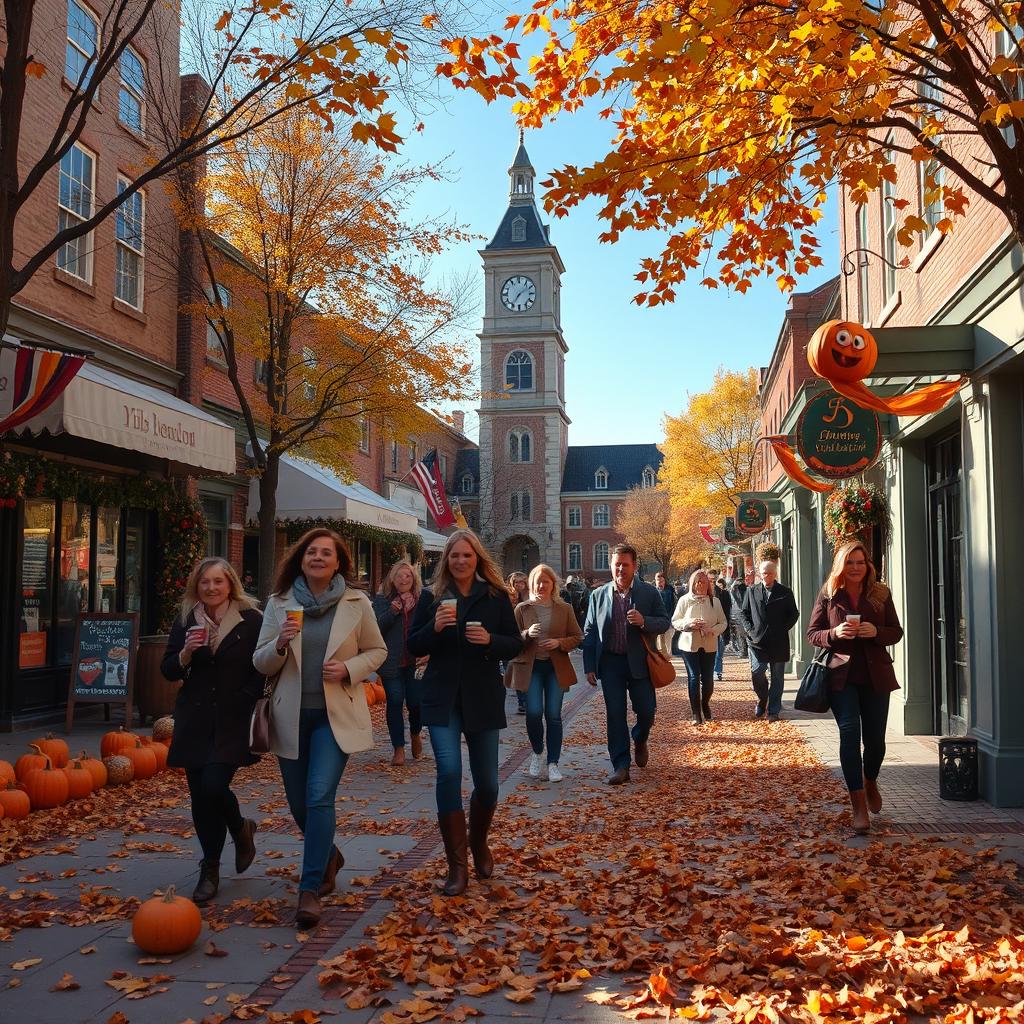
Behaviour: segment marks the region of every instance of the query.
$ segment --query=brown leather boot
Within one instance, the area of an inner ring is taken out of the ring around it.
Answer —
[[[394,747],[393,754],[390,764],[393,766],[403,766],[405,763],[405,751],[404,747]]]
[[[448,873],[442,890],[446,896],[460,895],[464,892],[468,883],[467,843],[466,819],[463,810],[438,815],[438,822],[444,844],[448,867]]]
[[[469,828],[469,844],[472,854],[476,873],[479,878],[486,879],[492,877],[494,866],[493,857],[489,849],[487,841],[489,831],[496,807],[484,808],[475,795],[471,799],[470,805]]]
[[[849,793],[853,815],[852,826],[855,833],[862,834],[870,832],[870,818],[868,812],[865,791],[860,790]]]
[[[870,780],[865,777],[864,782],[864,788],[867,806],[870,812],[874,814],[880,813],[883,805],[883,801],[877,784],[877,780]]]
[[[310,890],[300,890],[299,895],[296,916],[296,923],[300,929],[305,931],[316,927],[319,923],[321,915],[320,901],[317,893]]]
[[[318,890],[318,897],[324,898],[335,890],[337,873],[344,865],[344,858],[337,846],[333,846]]]
[[[257,828],[256,822],[251,819],[243,819],[242,827],[237,834],[233,837],[235,849],[235,869],[237,874],[244,873],[254,860],[256,853],[254,838]]]

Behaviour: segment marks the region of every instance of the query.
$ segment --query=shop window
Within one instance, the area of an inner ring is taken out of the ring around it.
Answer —
[[[117,600],[117,573],[119,552],[120,508],[98,508],[96,519],[96,588],[91,611],[106,613],[116,611],[118,607]]]
[[[353,543],[356,573],[358,581],[368,587],[370,582],[372,564],[371,545],[369,541],[359,539]]]
[[[207,524],[207,539],[205,555],[209,557],[226,557],[227,549],[228,517],[228,502],[226,498],[215,496],[202,496],[201,501],[203,511]]]
[[[91,610],[90,596],[90,575],[92,540],[92,507],[75,502],[65,501],[61,507],[60,547],[57,600],[57,635],[56,662],[62,665],[71,663],[78,616]]]
[[[142,613],[145,556],[146,514],[140,510],[133,510],[128,513],[126,521],[124,549],[124,594],[123,611],[128,612]]]
[[[53,501],[25,501],[22,539],[21,588],[18,629],[19,633],[19,646],[18,665],[20,669],[43,667],[49,664],[50,651],[49,636],[52,623],[53,599],[52,584],[53,576],[52,569],[54,545],[55,505]]]

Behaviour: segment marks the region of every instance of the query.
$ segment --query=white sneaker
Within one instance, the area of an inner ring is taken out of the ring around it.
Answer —
[[[539,777],[543,759],[542,755],[534,753],[531,756],[528,769],[528,775],[534,778]]]
[[[551,782],[561,782],[563,777],[561,772],[557,763],[548,763],[548,780]]]

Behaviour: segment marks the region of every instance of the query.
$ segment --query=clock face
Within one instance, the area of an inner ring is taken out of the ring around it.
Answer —
[[[501,291],[501,300],[508,309],[514,311],[524,311],[528,309],[534,304],[536,297],[536,286],[530,278],[524,275],[518,275],[507,280],[504,284]]]

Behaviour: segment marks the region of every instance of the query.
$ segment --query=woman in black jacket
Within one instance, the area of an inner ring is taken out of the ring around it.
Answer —
[[[186,585],[181,613],[172,627],[161,670],[167,680],[184,680],[175,703],[173,736],[167,765],[184,768],[191,797],[193,821],[203,854],[200,876],[192,898],[199,905],[214,898],[219,886],[219,863],[227,832],[234,838],[236,873],[243,873],[254,860],[256,822],[242,817],[238,802],[229,786],[238,768],[258,761],[249,751],[249,730],[252,711],[263,690],[264,678],[254,669],[252,661],[263,618],[244,591],[232,566],[221,558],[205,558],[195,567]]]
[[[429,731],[436,764],[436,793],[438,819],[448,861],[448,875],[443,888],[446,895],[462,894],[468,882],[466,821],[461,794],[462,765],[461,737],[465,735],[474,787],[470,802],[469,839],[477,875],[487,879],[493,872],[493,859],[486,841],[498,798],[498,732],[507,725],[504,712],[504,688],[498,662],[517,656],[523,645],[506,588],[493,561],[474,532],[461,528],[448,537],[432,587],[421,594],[408,644],[411,654],[430,656],[423,682],[422,718]]]

